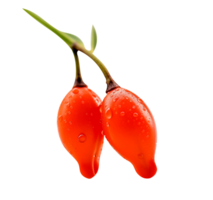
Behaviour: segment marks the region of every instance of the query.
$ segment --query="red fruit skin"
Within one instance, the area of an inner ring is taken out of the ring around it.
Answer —
[[[147,106],[138,96],[131,92],[122,88],[118,88],[108,92],[102,103],[102,116],[103,128],[106,138],[112,147],[125,159],[132,163],[136,171],[141,177],[146,178],[150,178],[154,176],[157,171],[157,168],[154,160],[157,138],[157,132],[155,122],[150,110]]]
[[[100,110],[101,100],[95,93],[86,87],[74,87],[65,97],[62,102],[59,108],[57,122],[59,135],[62,143],[65,148],[75,159],[78,162],[81,174],[85,177],[90,179],[90,178],[94,177],[98,170],[100,157],[103,145],[104,137],[101,133],[103,129],[102,127]],[[82,138],[82,134],[84,135]]]

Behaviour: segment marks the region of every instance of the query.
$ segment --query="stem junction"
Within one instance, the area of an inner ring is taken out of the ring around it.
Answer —
[[[78,50],[90,57],[99,67],[104,75],[106,79],[107,89],[106,88],[106,93],[107,93],[112,90],[116,88],[120,87],[114,80],[111,76],[109,72],[102,62],[92,53],[80,45],[79,45],[75,42],[71,45],[71,49],[76,50]]]

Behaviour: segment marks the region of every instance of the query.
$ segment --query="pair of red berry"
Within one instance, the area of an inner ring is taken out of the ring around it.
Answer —
[[[89,181],[95,179],[100,169],[100,162],[104,146],[105,137],[110,146],[116,154],[129,163],[133,168],[138,177],[146,181],[153,179],[156,175],[158,168],[155,160],[155,156],[157,149],[158,138],[157,129],[157,124],[155,118],[151,109],[144,99],[135,92],[127,87],[121,86],[112,77],[110,82],[106,84],[106,93],[103,98],[84,81],[81,76],[78,80],[74,80],[73,86],[66,92],[59,105],[57,113],[57,119],[58,137],[63,148],[72,159],[77,163],[79,171],[81,177]]]
[[[105,136],[108,143],[113,150],[124,160],[131,164],[137,176],[144,180],[150,180],[154,178],[157,172],[158,167],[155,160],[155,156],[157,149],[158,138],[157,125],[152,111],[148,104],[137,93],[126,87],[120,86],[115,80],[101,59],[94,53],[97,47],[97,32],[93,22],[91,32],[91,48],[87,49],[82,38],[73,33],[58,28],[54,26],[40,15],[34,11],[25,7],[21,6],[21,10],[33,20],[56,36],[70,49],[70,46],[74,57],[76,69],[76,73],[73,86],[66,92],[59,105],[57,113],[57,127],[58,135],[61,145],[67,153],[78,165],[80,176],[87,180],[93,180],[98,174],[100,167],[100,162],[104,145]],[[80,68],[80,63],[78,53],[79,52],[89,58],[100,70],[106,82],[106,92],[103,98],[85,82],[82,78]]]

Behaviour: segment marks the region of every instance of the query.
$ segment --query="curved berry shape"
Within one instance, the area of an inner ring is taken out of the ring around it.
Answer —
[[[66,149],[75,159],[78,162],[81,174],[86,178],[90,178],[94,177],[98,170],[99,166],[99,161],[102,149],[104,137],[101,133],[102,132],[101,115],[99,109],[100,109],[101,99],[92,91],[86,87],[74,87],[65,97],[62,102],[59,109],[58,114],[57,122],[59,134],[61,141],[63,145]]]
[[[115,150],[124,158],[132,163],[136,171],[141,177],[146,178],[150,178],[154,176],[157,171],[157,168],[154,159],[155,152],[157,139],[157,134],[155,122],[150,110],[147,106],[138,96],[131,92],[122,88],[118,88],[108,92],[102,103],[102,118],[104,133],[108,141]]]

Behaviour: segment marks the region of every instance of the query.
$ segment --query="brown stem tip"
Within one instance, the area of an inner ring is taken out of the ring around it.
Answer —
[[[107,86],[106,92],[107,94],[110,90],[111,91],[116,88],[121,87],[111,78],[109,82],[108,81]]]
[[[81,77],[79,77],[75,79],[74,86],[72,87],[87,87],[87,86],[83,81]]]

